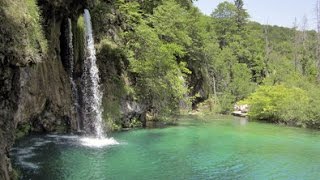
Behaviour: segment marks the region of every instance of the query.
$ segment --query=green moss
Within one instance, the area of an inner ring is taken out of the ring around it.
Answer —
[[[112,123],[111,126],[108,126],[112,128],[110,129],[113,131],[120,131],[122,129],[121,125],[115,124],[117,123]],[[107,122],[112,122],[112,120],[110,120]]]
[[[36,0],[26,0],[28,12],[27,16],[29,17],[29,21],[30,23],[28,27],[27,25],[28,31],[28,36],[30,40],[30,45],[33,52],[33,53],[37,53],[38,51],[39,50],[46,53],[48,48],[46,39],[45,39],[43,30],[41,24],[41,17],[39,12],[40,12],[38,5],[36,4]]]
[[[55,132],[60,133],[66,133],[68,130],[68,128],[66,124],[63,124],[55,127]]]
[[[20,170],[15,169],[14,168],[10,174],[10,179],[12,180],[16,180],[20,179],[21,174]]]
[[[41,61],[41,54],[45,54],[47,51],[47,40],[46,40],[42,29],[40,12],[35,0],[14,0],[10,1],[6,0],[3,0],[0,7],[0,20],[1,24],[0,35],[0,41],[5,43],[0,46],[0,52],[4,52],[4,54],[8,54],[17,57],[18,62],[13,62],[24,64],[30,62],[37,62]]]
[[[27,133],[28,135],[31,129],[31,125],[28,123],[27,123],[25,124],[18,125],[17,129],[16,130],[15,135],[16,139],[19,139],[27,135]]]
[[[136,118],[134,118],[131,122],[129,126],[129,127],[134,128],[142,128],[143,126],[142,122],[138,119]]]
[[[127,90],[128,90],[126,83],[126,77],[124,74],[124,69],[126,69],[126,59],[121,49],[119,49],[117,45],[108,39],[104,39],[97,44],[97,57],[100,69],[100,76],[103,84],[105,84],[104,89],[104,97],[103,102],[104,112],[103,116],[106,121],[107,126],[115,130],[121,127],[121,100],[129,94]]]
[[[84,35],[85,37],[85,32],[84,27],[85,29],[84,21],[84,17],[82,16],[80,16],[77,20],[72,23],[72,26],[76,28],[71,29],[73,30],[73,39],[74,55],[74,59],[79,62],[81,62],[84,58],[85,42]]]

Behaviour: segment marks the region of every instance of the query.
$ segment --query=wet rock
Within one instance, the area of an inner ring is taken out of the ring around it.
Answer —
[[[122,124],[123,128],[131,128],[134,122],[132,122],[138,119],[141,120],[146,119],[144,118],[143,117],[145,113],[145,106],[134,101],[133,101],[126,100],[121,103],[121,110]]]

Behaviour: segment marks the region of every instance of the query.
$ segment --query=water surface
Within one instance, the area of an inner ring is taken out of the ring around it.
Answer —
[[[23,174],[22,179],[86,180],[92,179],[96,180],[105,179],[167,179],[246,179],[318,179],[320,175],[320,133],[316,131],[254,122],[247,123],[243,120],[228,118],[219,119],[206,117],[206,121],[192,120],[183,120],[176,126],[159,129],[145,129],[111,134],[120,143],[99,148],[83,146],[77,136],[58,136],[54,135],[40,136],[31,136],[18,141],[12,151],[13,160],[16,167],[20,169]]]

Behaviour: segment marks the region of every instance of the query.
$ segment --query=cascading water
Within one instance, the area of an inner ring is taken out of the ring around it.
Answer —
[[[69,72],[69,76],[71,84],[73,100],[73,111],[75,112],[77,121],[77,131],[80,131],[80,109],[79,100],[78,89],[73,77],[74,73],[74,60],[73,41],[72,24],[70,19],[69,17],[67,22],[68,24],[67,30],[68,46],[68,57],[70,69]]]
[[[100,91],[99,80],[100,82],[99,74],[99,70],[96,63],[96,53],[95,49],[92,28],[91,19],[89,11],[85,8],[84,13],[85,28],[86,44],[86,58],[84,64],[84,72],[83,76],[84,86],[83,90],[84,100],[84,114],[83,112],[85,122],[88,127],[85,127],[87,131],[94,131],[96,138],[103,138],[104,133],[102,123],[102,92]]]
[[[103,96],[100,90],[99,81],[100,81],[99,74],[99,70],[96,63],[96,52],[94,46],[94,42],[90,15],[89,11],[85,8],[84,13],[85,28],[86,42],[86,56],[84,64],[84,70],[82,79],[83,79],[83,111],[84,128],[87,133],[94,131],[95,138],[82,138],[81,141],[83,145],[93,147],[103,147],[108,145],[112,145],[119,144],[117,141],[112,138],[105,138],[104,136],[102,116],[102,98]]]

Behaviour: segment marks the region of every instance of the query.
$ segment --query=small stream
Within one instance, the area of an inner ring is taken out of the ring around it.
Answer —
[[[100,147],[90,146],[80,136],[59,135],[29,136],[17,141],[11,152],[14,166],[20,170],[23,175],[21,179],[87,180],[92,179],[184,179],[276,179],[318,179],[320,175],[320,132],[311,130],[287,127],[277,125],[252,122],[248,123],[242,119],[207,117],[203,120],[198,120],[188,117],[181,119],[179,125],[160,129],[144,129],[125,132],[113,133],[114,139],[110,139],[109,144]]]

